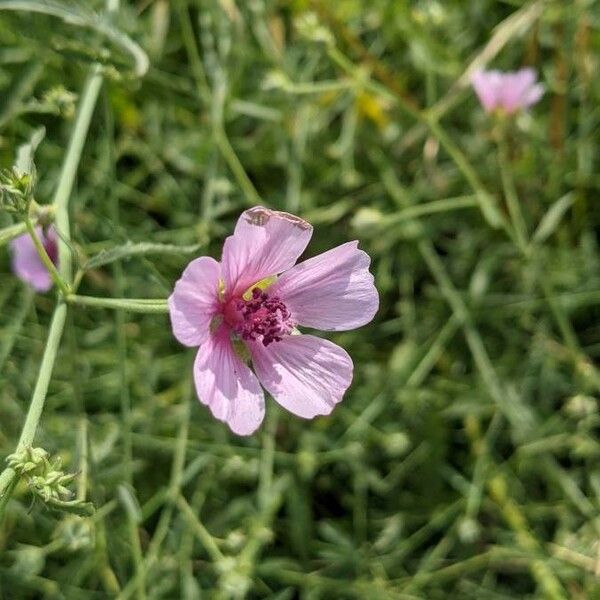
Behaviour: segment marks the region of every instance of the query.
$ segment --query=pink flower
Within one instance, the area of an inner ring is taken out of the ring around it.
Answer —
[[[31,286],[36,292],[46,292],[52,287],[53,283],[49,273],[40,258],[36,250],[32,239],[29,234],[24,234],[11,241],[12,261],[12,269],[16,276],[23,281]],[[51,260],[56,265],[58,261],[58,249],[56,232],[53,227],[50,227],[44,232],[41,227],[36,227],[36,232]]]
[[[173,333],[182,344],[199,348],[194,367],[194,378],[198,396],[216,418],[227,423],[232,431],[240,435],[249,435],[257,430],[264,418],[265,404],[260,382],[279,404],[296,415],[307,419],[330,413],[341,400],[352,379],[353,365],[351,358],[342,348],[327,340],[298,332],[297,326],[333,331],[354,329],[371,321],[378,308],[378,294],[368,269],[370,262],[368,255],[357,248],[358,242],[349,242],[295,265],[311,238],[312,226],[296,216],[258,206],[244,212],[238,221],[233,235],[226,239],[220,263],[209,257],[201,257],[192,261],[184,271],[168,301]],[[240,356],[250,355],[254,372]]]
[[[523,68],[518,71],[503,73],[497,70],[485,71],[481,70],[474,73],[471,78],[472,85],[482,105],[487,112],[492,112],[498,110],[504,111],[508,114],[513,114],[519,110],[527,108],[540,100],[544,92],[544,85],[536,83],[537,75],[535,70],[531,68]]]

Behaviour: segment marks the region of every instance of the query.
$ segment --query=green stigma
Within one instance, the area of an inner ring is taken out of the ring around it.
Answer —
[[[257,288],[263,291],[267,289],[277,280],[277,276],[271,276],[264,278],[256,283],[246,290],[242,296],[243,299],[247,301],[252,298],[252,291]]]
[[[224,300],[225,294],[225,283],[223,279],[219,279],[218,282],[217,287],[217,291],[218,297],[221,302]]]

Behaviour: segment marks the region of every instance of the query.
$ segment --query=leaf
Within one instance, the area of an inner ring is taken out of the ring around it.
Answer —
[[[542,218],[534,234],[532,239],[534,243],[541,243],[551,236],[557,228],[566,212],[572,204],[574,199],[572,193],[568,193],[553,204]]]
[[[21,173],[33,175],[35,172],[34,155],[37,148],[44,138],[45,136],[45,127],[40,127],[34,131],[28,143],[20,145],[17,150],[17,154],[15,164],[16,169]]]
[[[66,23],[77,26],[91,29],[101,34],[130,55],[133,59],[135,64],[134,71],[138,77],[144,76],[149,67],[149,60],[147,55],[141,47],[130,38],[119,30],[105,18],[84,7],[73,4],[65,5],[49,0],[0,0],[0,10],[8,10],[40,13],[60,18]]]
[[[138,524],[142,522],[143,520],[141,508],[137,499],[135,492],[131,486],[123,484],[120,484],[117,489],[119,498],[129,518],[133,523]]]
[[[93,269],[120,260],[127,259],[134,256],[153,254],[169,254],[173,255],[190,254],[196,251],[200,248],[200,244],[181,246],[168,244],[152,243],[134,243],[130,241],[123,245],[114,247],[108,250],[103,251],[92,257],[88,260],[84,266],[85,270]]]
[[[91,502],[71,501],[62,501],[54,499],[50,499],[47,504],[51,509],[62,512],[73,514],[84,517],[88,517],[95,514],[95,507]]]

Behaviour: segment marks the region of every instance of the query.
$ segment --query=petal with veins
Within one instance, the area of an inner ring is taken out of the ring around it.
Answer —
[[[309,335],[288,335],[281,341],[272,343],[266,347],[258,342],[251,342],[249,346],[255,371],[260,381],[279,404],[297,416],[309,419],[319,415],[328,415],[341,400],[352,380],[353,363],[346,351],[332,342]]]
[[[238,435],[249,435],[255,432],[263,421],[265,410],[264,395],[257,378],[247,365],[243,363],[233,349],[226,326],[222,326],[200,347],[194,365],[194,380],[198,396],[201,402],[209,407],[214,417],[227,423],[231,430]]]
[[[293,266],[306,247],[312,235],[312,226],[305,221],[287,213],[271,210],[261,207],[255,207],[246,211],[240,216],[233,235],[226,239],[223,250],[222,263],[223,276],[227,296],[240,295],[257,282],[265,278],[282,272]]]
[[[201,257],[192,261],[185,269],[168,300],[169,309],[173,333],[180,343],[193,347],[201,345],[208,337],[211,320],[217,313],[219,309],[218,288],[220,269],[219,263],[210,257]]]
[[[358,249],[358,242],[353,240],[296,265],[284,273],[270,289],[270,293],[279,297],[290,311],[292,320],[299,325],[325,330],[341,331],[357,328],[371,321],[378,309],[379,299],[372,275],[369,271],[370,257],[363,251]]]

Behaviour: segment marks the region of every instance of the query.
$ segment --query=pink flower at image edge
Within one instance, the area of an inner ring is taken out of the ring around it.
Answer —
[[[12,254],[12,269],[16,276],[31,287],[38,292],[45,292],[52,288],[53,283],[50,274],[42,262],[37,252],[31,236],[27,233],[12,240],[10,245]],[[36,232],[45,249],[53,263],[57,266],[58,256],[57,237],[56,232],[53,227],[49,227],[45,233],[42,228],[38,226]]]
[[[537,82],[537,75],[535,69],[526,67],[514,72],[508,72],[504,73],[496,70],[485,71],[481,70],[474,73],[471,78],[472,85],[484,109],[488,112],[499,110],[511,114],[528,108],[540,100],[544,92],[544,86]]]
[[[353,363],[346,351],[330,341],[298,332],[298,326],[331,331],[342,331],[357,328],[371,321],[378,309],[379,299],[369,267],[371,258],[358,247],[358,242],[349,242],[295,265],[312,237],[312,226],[298,217],[256,206],[240,215],[233,235],[225,239],[221,262],[205,256],[193,260],[184,271],[168,301],[173,333],[183,345],[199,348],[194,366],[194,380],[199,399],[208,406],[214,417],[225,422],[237,435],[249,435],[258,429],[264,418],[265,402],[261,384],[279,404],[297,416],[309,419],[319,415],[328,415],[340,401],[352,381]],[[240,357],[239,344],[244,346],[251,359],[254,372]]]

